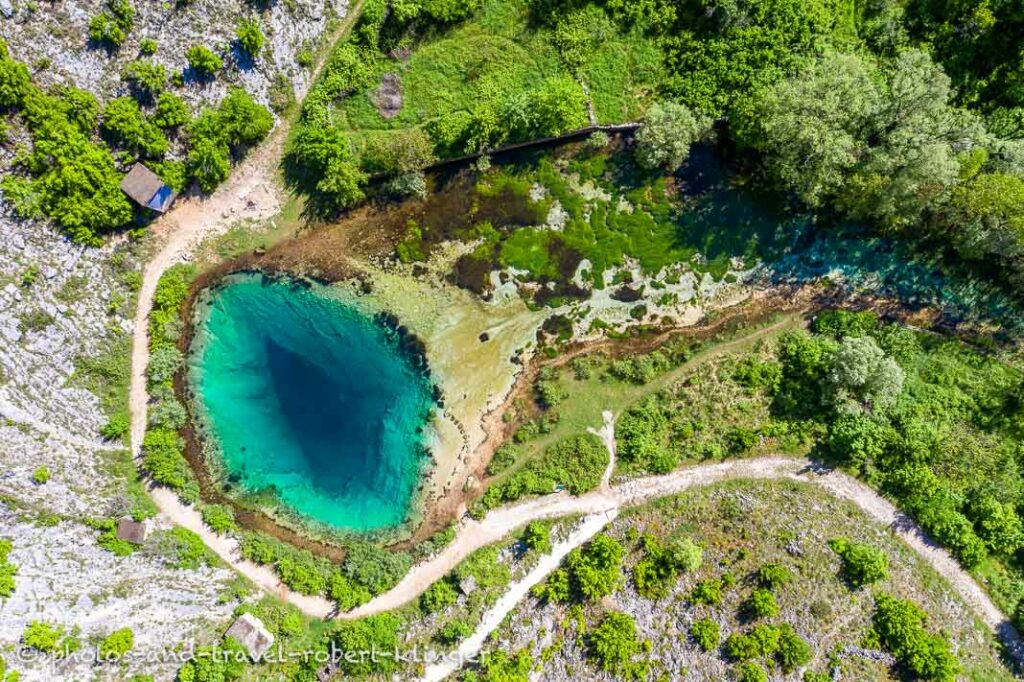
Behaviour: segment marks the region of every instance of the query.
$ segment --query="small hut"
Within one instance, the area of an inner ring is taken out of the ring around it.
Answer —
[[[118,522],[116,533],[117,538],[133,544],[140,545],[144,543],[148,537],[151,531],[152,525],[150,520],[136,521],[130,517],[123,517]]]
[[[259,660],[272,645],[274,638],[261,621],[250,613],[244,613],[234,622],[226,632],[226,636],[231,637],[239,642],[246,650],[253,660]]]
[[[141,163],[136,163],[122,181],[120,186],[127,196],[141,206],[162,213],[167,211],[177,194],[155,174]]]

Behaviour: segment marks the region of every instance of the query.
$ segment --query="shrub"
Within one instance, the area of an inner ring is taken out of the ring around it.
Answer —
[[[219,534],[223,534],[235,531],[238,527],[235,518],[234,510],[230,507],[226,505],[220,505],[212,504],[203,506],[201,512],[203,522],[215,532]]]
[[[200,78],[209,78],[223,67],[223,61],[219,56],[207,47],[200,45],[196,45],[189,48],[186,53],[186,58],[190,67],[193,69]]]
[[[780,635],[777,656],[780,665],[785,673],[789,674],[810,661],[812,657],[812,651],[810,645],[794,631],[791,625],[786,623],[779,626]]]
[[[744,611],[754,618],[769,618],[779,615],[779,606],[773,593],[767,589],[761,588],[755,588],[744,604]]]
[[[572,592],[569,572],[564,569],[557,569],[550,574],[546,581],[535,586],[530,592],[539,600],[553,603],[566,602],[571,598]]]
[[[830,548],[839,555],[843,563],[843,573],[852,586],[859,587],[873,583],[887,578],[888,558],[881,550],[866,544],[853,542],[843,538],[836,538],[829,541]]]
[[[126,627],[116,630],[106,637],[99,645],[99,656],[102,660],[109,661],[115,661],[121,658],[134,647],[134,635],[131,629]]]
[[[49,470],[46,466],[42,466],[33,471],[32,478],[33,482],[40,485],[47,483],[51,479],[51,474]]]
[[[26,627],[22,636],[22,643],[28,647],[44,653],[53,653],[62,654],[78,648],[72,637],[65,637],[65,628],[42,621],[31,621]]]
[[[603,533],[598,535],[584,547],[575,549],[567,556],[566,565],[574,592],[586,599],[599,599],[612,593],[620,586],[623,580],[621,565],[625,550],[617,540]]]
[[[942,636],[929,634],[924,628],[925,613],[911,601],[897,599],[885,594],[878,594],[876,598],[876,608],[873,618],[874,628],[883,646],[895,656],[897,660],[916,676],[926,680],[952,681],[960,669],[950,649],[950,642]]]
[[[0,538],[0,598],[5,599],[14,593],[15,583],[14,577],[17,573],[18,567],[14,564],[8,561],[8,556],[12,548],[12,542],[8,539]]]
[[[718,647],[720,639],[720,628],[717,622],[709,618],[705,618],[695,621],[691,626],[689,632],[690,636],[699,647],[706,652],[711,652]]]
[[[782,565],[774,563],[768,563],[759,568],[757,574],[757,580],[760,585],[767,589],[774,590],[788,583],[792,578],[790,571]]]
[[[759,658],[771,657],[778,651],[780,639],[780,631],[777,627],[766,624],[759,624],[746,633],[733,633],[727,639],[724,646],[726,657],[732,661],[741,662]]]
[[[695,604],[703,604],[713,606],[719,605],[722,601],[723,597],[724,584],[722,580],[718,578],[714,578],[699,581],[690,595],[690,600]]]
[[[619,612],[611,612],[604,616],[599,625],[589,634],[589,650],[591,654],[597,661],[600,668],[607,671],[621,671],[627,668],[631,660],[640,650],[640,642],[637,637],[636,624],[632,617],[627,614]]]
[[[196,648],[192,659],[184,663],[178,671],[176,680],[179,682],[225,682],[238,679],[242,674],[245,668],[246,650],[234,638],[226,638],[223,644]]]
[[[155,481],[176,490],[181,490],[194,481],[194,474],[182,454],[183,442],[175,430],[163,428],[156,428],[148,431],[143,439],[143,465],[148,470]]]
[[[340,611],[347,611],[370,600],[372,596],[367,588],[351,580],[341,572],[335,570],[328,579],[327,588],[328,597],[336,602]]]
[[[175,527],[168,531],[159,539],[160,551],[170,558],[177,568],[193,570],[198,568],[203,564],[209,564],[212,557],[202,540],[196,533],[181,527]]]
[[[348,577],[363,585],[375,595],[392,588],[405,574],[411,565],[411,558],[408,554],[386,550],[368,543],[356,543],[349,548],[342,569]]]
[[[420,606],[423,612],[427,614],[437,613],[455,604],[458,598],[458,593],[457,589],[450,579],[442,579],[432,584],[423,594],[420,599]]]
[[[878,314],[872,311],[856,312],[836,309],[821,312],[812,320],[811,328],[815,333],[827,335],[839,339],[848,336],[865,336],[878,327]]]
[[[462,620],[454,620],[447,623],[438,630],[436,637],[441,643],[448,645],[453,645],[472,634],[473,630],[472,626],[468,623]]]
[[[155,54],[158,48],[157,40],[150,38],[144,38],[140,43],[140,54],[147,56],[151,56]]]
[[[120,48],[134,24],[134,9],[128,0],[107,0],[107,9],[91,19],[88,28],[88,37],[93,42],[113,49]]]
[[[668,170],[676,168],[683,163],[688,155],[690,146],[708,133],[710,122],[682,105],[670,102],[652,104],[646,113],[642,126],[636,135],[635,158],[641,167],[651,170],[659,167]]]
[[[541,553],[545,553],[549,552],[551,548],[550,535],[550,526],[546,523],[538,521],[534,521],[527,525],[524,530],[522,538],[525,545],[530,549]]]
[[[162,92],[157,99],[157,107],[154,111],[151,120],[155,126],[162,128],[176,128],[188,123],[188,109],[183,98],[171,92]]]
[[[20,106],[31,86],[29,70],[26,65],[10,56],[6,42],[0,39],[0,109]]]
[[[167,344],[161,344],[154,349],[150,356],[147,372],[151,387],[155,385],[165,384],[171,381],[174,375],[182,366],[184,362],[184,356],[175,346]]]
[[[254,18],[240,20],[236,30],[236,34],[240,47],[252,57],[256,59],[264,45],[266,40],[258,20]]]
[[[643,542],[647,554],[635,566],[633,576],[638,592],[647,598],[656,599],[663,597],[667,594],[678,573],[696,570],[702,564],[702,551],[700,547],[687,538],[677,539],[664,546],[653,536],[645,534]]]
[[[339,624],[331,635],[335,649],[341,651],[394,651],[400,646],[399,629],[403,622],[389,612],[353,621],[346,621]],[[392,656],[358,657],[341,656],[338,661],[343,680],[373,674],[383,679],[390,679],[397,666],[396,658]]]
[[[764,668],[758,664],[750,661],[741,664],[737,670],[737,678],[738,682],[768,682],[768,675]]]
[[[123,79],[129,83],[135,91],[150,101],[154,97],[162,92],[167,82],[167,73],[165,67],[158,63],[141,59],[137,59],[127,65],[122,73]]]
[[[139,155],[151,158],[161,158],[167,151],[168,143],[162,131],[155,125],[145,120],[137,102],[132,97],[121,97],[110,101],[104,110],[102,128],[113,142]]]
[[[47,216],[57,221],[74,241],[89,244],[99,244],[99,234],[111,231],[132,222],[133,210],[120,188],[121,176],[108,149],[92,142],[91,131],[83,131],[78,116],[61,97],[45,93],[36,88],[30,88],[23,100],[25,118],[33,143],[31,151],[20,154],[15,168],[24,171],[26,175],[8,172],[0,180],[0,188],[21,217]]]
[[[255,102],[244,89],[233,87],[218,107],[203,110],[188,127],[189,149],[187,165],[189,171],[204,192],[210,192],[227,177],[231,163],[231,151],[245,145],[255,144],[266,137],[273,125],[273,117],[269,110]]]

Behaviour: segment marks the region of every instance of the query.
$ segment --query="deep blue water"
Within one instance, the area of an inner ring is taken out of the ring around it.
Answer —
[[[393,527],[405,520],[422,471],[424,433],[432,404],[429,378],[400,348],[395,334],[356,308],[324,295],[323,287],[276,281],[256,275],[233,276],[212,293],[212,300],[199,325],[190,361],[190,378],[199,403],[204,428],[218,446],[230,479],[249,493],[273,489],[282,504],[308,518],[339,528],[364,531]]]

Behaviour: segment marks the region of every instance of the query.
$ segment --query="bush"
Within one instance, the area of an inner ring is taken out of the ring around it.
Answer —
[[[153,124],[164,129],[170,129],[179,127],[189,122],[189,112],[183,98],[173,93],[164,92],[157,97],[155,109],[151,118]]]
[[[681,165],[688,155],[691,145],[706,135],[710,128],[710,122],[682,105],[670,102],[652,104],[645,115],[642,126],[636,135],[635,157],[638,164],[645,169],[652,170],[656,168],[672,170]]]
[[[210,192],[227,177],[231,163],[231,151],[245,145],[252,145],[264,139],[273,126],[273,117],[269,110],[255,102],[244,89],[232,87],[223,101],[215,108],[204,109],[188,127],[189,149],[187,164],[190,175],[195,178],[203,192]]]
[[[482,506],[489,509],[503,502],[512,502],[528,494],[541,495],[550,493],[561,486],[576,496],[597,487],[608,463],[608,454],[601,441],[595,436],[587,434],[568,438],[548,446],[541,457],[529,461],[500,485],[490,486],[481,502]]]
[[[573,591],[586,599],[599,599],[612,593],[619,588],[623,580],[621,565],[625,549],[618,541],[603,533],[598,535],[589,543],[582,548],[574,549],[567,557],[566,564]]]
[[[792,579],[792,575],[789,570],[780,564],[772,563],[768,563],[760,567],[757,572],[757,581],[763,587],[770,590],[774,590],[786,584]]]
[[[155,54],[158,48],[157,40],[150,38],[144,38],[140,43],[140,53],[145,56],[151,56]]]
[[[24,171],[26,175],[8,172],[0,181],[5,198],[12,203],[19,216],[29,218],[47,216],[58,222],[74,241],[89,244],[99,244],[99,235],[127,225],[133,219],[133,209],[120,188],[121,176],[108,149],[91,141],[92,131],[82,129],[81,120],[67,100],[30,87],[23,100],[25,118],[32,140],[32,150],[19,155],[15,168]]]
[[[451,646],[472,634],[473,630],[472,626],[468,623],[462,620],[454,620],[447,623],[439,629],[436,636],[437,640],[443,644]]]
[[[839,555],[843,563],[843,573],[853,587],[861,587],[887,578],[888,558],[881,550],[866,544],[853,542],[843,538],[836,538],[829,541],[830,548]]]
[[[194,475],[182,453],[184,444],[176,431],[164,428],[157,428],[147,431],[143,441],[143,465],[151,475],[154,481],[180,491],[194,483]]]
[[[129,83],[137,93],[149,101],[163,90],[167,82],[167,75],[165,67],[158,63],[141,59],[137,59],[127,65],[122,74],[123,79]]]
[[[203,564],[209,564],[212,558],[211,554],[198,534],[181,527],[174,527],[159,538],[160,551],[170,558],[173,563],[177,568],[193,570],[197,569]]]
[[[349,548],[342,569],[348,577],[363,585],[374,594],[379,594],[393,587],[408,571],[411,565],[411,558],[408,554],[386,550],[368,543],[356,543]]]
[[[236,29],[236,34],[240,47],[253,58],[258,57],[261,50],[265,44],[266,40],[258,20],[254,18],[241,20]]]
[[[721,604],[723,598],[724,584],[723,580],[716,578],[699,581],[691,593],[690,600],[695,604],[703,604],[711,606],[716,606]]]
[[[777,657],[780,665],[785,673],[789,674],[810,661],[812,657],[812,651],[810,645],[794,631],[791,625],[785,623],[780,626],[780,636]]]
[[[116,630],[106,637],[99,645],[99,658],[105,661],[117,661],[133,648],[134,644],[134,635],[131,629],[126,627]]]
[[[370,600],[372,596],[367,588],[351,580],[341,572],[335,570],[328,579],[327,588],[328,597],[337,603],[340,611],[344,612],[356,607]]]
[[[147,374],[151,387],[162,384],[166,384],[170,382],[177,371],[184,365],[184,355],[175,346],[167,344],[161,344],[152,351],[147,369]]]
[[[162,131],[155,125],[145,120],[137,102],[132,97],[121,97],[110,101],[104,110],[102,127],[112,142],[139,155],[150,158],[161,158],[168,150],[168,142]]]
[[[745,612],[753,618],[770,618],[778,615],[780,610],[774,594],[769,590],[762,588],[755,588],[750,596],[745,602],[743,608]]]
[[[657,599],[666,596],[678,573],[697,570],[702,562],[702,551],[700,547],[687,538],[677,539],[664,546],[653,536],[645,534],[643,541],[646,554],[635,566],[633,576],[638,591],[641,595],[651,599]]]
[[[17,574],[18,566],[8,561],[8,556],[12,548],[12,542],[8,539],[0,538],[0,598],[5,599],[14,593],[15,583],[14,576]]]
[[[219,56],[207,47],[200,45],[196,45],[187,49],[186,56],[189,65],[200,78],[208,78],[212,76],[223,67],[223,61]]]
[[[691,625],[689,632],[690,636],[699,647],[704,651],[709,653],[713,651],[718,647],[720,639],[720,628],[717,622],[709,618],[704,618],[696,621]]]
[[[612,672],[625,670],[634,656],[640,651],[641,644],[637,637],[636,624],[632,617],[627,614],[619,612],[611,612],[604,616],[599,625],[589,634],[589,650],[601,669]]]
[[[950,649],[950,642],[942,636],[929,634],[924,628],[925,613],[911,601],[897,599],[885,594],[878,594],[876,598],[876,608],[873,618],[874,629],[882,645],[895,656],[897,660],[917,677],[926,680],[953,681],[959,671],[959,666]]]
[[[420,599],[420,606],[423,612],[428,615],[439,612],[455,604],[458,598],[458,591],[452,581],[446,578],[433,583],[423,594]]]
[[[220,505],[212,504],[203,506],[201,512],[203,522],[208,526],[216,533],[223,534],[236,531],[238,528],[235,518],[234,510],[230,507],[226,505]]]
[[[738,682],[768,682],[768,675],[763,667],[756,663],[748,661],[741,664],[737,670],[737,678]]]
[[[93,42],[113,49],[120,48],[134,24],[134,9],[128,0],[107,0],[107,9],[91,19],[88,28],[88,37]]]
[[[551,550],[550,533],[550,528],[549,524],[539,521],[534,521],[527,525],[523,533],[522,539],[525,545],[531,550],[541,553],[546,553]]]
[[[400,645],[399,632],[402,622],[390,612],[352,621],[344,621],[338,624],[331,636],[334,648],[339,651],[369,651],[388,652],[397,650]],[[374,674],[382,679],[390,679],[397,666],[396,658],[392,656],[359,656],[355,657],[341,656],[339,660],[339,668],[343,678],[347,679]]]
[[[737,662],[743,662],[758,658],[772,657],[779,649],[780,633],[778,628],[765,624],[759,624],[747,633],[733,633],[725,641],[724,649],[727,659]]]
[[[33,482],[40,485],[47,483],[51,479],[51,474],[49,470],[46,466],[42,466],[33,471],[32,478]]]
[[[50,624],[43,621],[31,621],[26,627],[22,636],[22,642],[25,646],[44,653],[53,654],[59,657],[65,656],[79,649],[80,643],[74,634],[67,634],[63,627]]]
[[[0,109],[19,107],[31,86],[29,69],[22,63],[10,57],[6,42],[0,39]]]
[[[184,663],[178,671],[176,678],[178,682],[225,682],[238,679],[242,674],[245,668],[246,650],[234,638],[226,638],[223,644],[196,648],[192,659]]]

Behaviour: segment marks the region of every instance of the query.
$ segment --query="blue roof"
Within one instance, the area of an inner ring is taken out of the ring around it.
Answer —
[[[174,195],[173,189],[163,184],[156,192],[147,203],[147,207],[163,213],[167,208]]]

